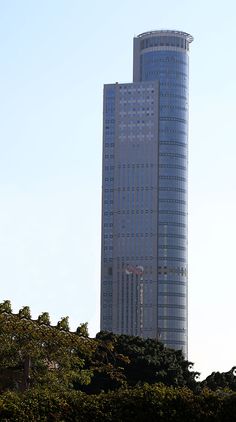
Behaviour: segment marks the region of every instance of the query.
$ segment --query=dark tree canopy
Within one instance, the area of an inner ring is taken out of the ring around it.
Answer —
[[[97,354],[100,355],[100,361],[106,360],[107,364],[115,366],[122,376],[127,385],[134,386],[141,383],[147,383],[151,384],[160,382],[167,385],[178,386],[187,386],[194,389],[197,385],[196,378],[200,373],[191,371],[192,364],[184,359],[182,352],[167,348],[159,341],[152,339],[143,339],[139,337],[124,335],[117,335],[105,332],[99,332],[96,337],[98,344]]]
[[[205,379],[201,384],[202,387],[206,387],[214,391],[220,389],[225,389],[225,388],[229,389],[233,391],[236,391],[236,367],[232,367],[231,371],[219,373],[221,372],[214,372]]]

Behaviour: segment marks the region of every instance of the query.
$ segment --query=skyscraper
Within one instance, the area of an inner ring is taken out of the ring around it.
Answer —
[[[109,84],[104,86],[103,145],[102,244],[101,271],[101,330],[160,339],[166,346],[181,350],[187,356],[187,320],[188,316],[187,301],[188,274],[187,265],[187,176],[188,154],[188,65],[189,45],[193,40],[192,36],[184,32],[168,30],[161,30],[143,33],[134,38],[133,67],[133,83],[121,84]]]

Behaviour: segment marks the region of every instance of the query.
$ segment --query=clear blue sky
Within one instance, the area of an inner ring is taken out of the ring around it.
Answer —
[[[25,305],[30,305],[34,318],[43,311],[49,311],[53,322],[69,314],[72,328],[88,320],[91,336],[99,330],[101,170],[102,136],[102,92],[104,83],[132,82],[132,38],[139,33],[154,29],[176,29],[191,33],[195,39],[191,46],[190,63],[189,218],[189,359],[195,362],[195,368],[205,376],[214,370],[228,370],[236,363],[235,308],[236,287],[235,254],[236,224],[235,108],[236,88],[235,24],[236,1],[190,0],[148,1],[132,0],[120,1],[96,0],[89,2],[70,0],[0,0],[0,268],[0,300],[11,299],[14,311]]]

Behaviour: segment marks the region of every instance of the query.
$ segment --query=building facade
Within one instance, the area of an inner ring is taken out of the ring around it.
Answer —
[[[193,39],[191,35],[178,31],[164,30],[143,33],[134,38],[133,83],[121,84],[109,84],[104,87],[103,138],[102,230],[101,283],[101,329],[114,332],[160,339],[168,347],[179,349],[187,356],[188,301],[187,294],[188,289],[187,248],[188,241],[187,210],[188,124],[188,65],[189,45]]]

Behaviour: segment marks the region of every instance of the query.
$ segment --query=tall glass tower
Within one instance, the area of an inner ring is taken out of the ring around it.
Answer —
[[[187,356],[187,329],[188,325],[187,292],[188,283],[187,254],[187,176],[188,154],[188,65],[189,45],[193,40],[192,36],[184,32],[168,30],[161,30],[143,33],[134,38],[133,83],[104,85],[103,146],[102,234],[101,281],[101,329],[109,331],[159,339],[168,347],[179,349]]]

